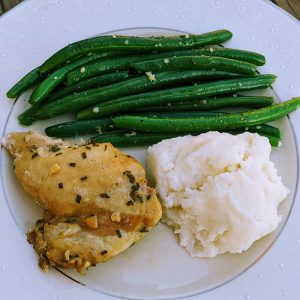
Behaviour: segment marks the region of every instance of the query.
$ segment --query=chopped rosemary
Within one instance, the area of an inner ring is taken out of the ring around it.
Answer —
[[[101,253],[101,255],[104,255],[108,253],[108,251],[107,250],[103,250]]]
[[[130,201],[126,202],[126,205],[129,206],[134,204],[133,200],[128,200]]]
[[[133,174],[132,175],[131,171],[128,170],[122,173],[127,176],[129,180],[130,183],[134,183],[135,182],[135,178]]]
[[[82,152],[82,154],[81,154],[83,159],[86,159],[87,157],[86,152]]]
[[[57,152],[61,150],[62,149],[57,146],[58,145],[53,145],[53,146],[49,148],[49,151],[53,152]]]
[[[102,198],[110,198],[110,196],[106,193],[101,193],[100,196]]]
[[[144,233],[149,232],[149,231],[145,225],[140,231],[142,233]]]
[[[144,201],[141,195],[135,195],[134,200],[137,201],[137,200],[141,202],[139,203],[143,203]]]
[[[81,181],[84,181],[89,177],[85,176],[80,178]]]
[[[76,163],[72,162],[73,163],[69,163],[69,166],[74,167],[76,166]]]
[[[76,199],[75,199],[77,203],[80,203],[81,201],[81,196],[77,194],[76,197]]]
[[[140,185],[141,184],[137,183],[133,185],[132,184],[130,195],[131,198],[135,200],[136,194],[140,187]]]
[[[119,238],[122,238],[122,234],[120,230],[118,229],[117,228],[116,233]]]
[[[40,155],[36,152],[32,154],[31,158],[33,159],[38,156]]]
[[[58,186],[61,190],[63,187],[63,183],[59,183]]]
[[[91,150],[91,147],[89,146],[85,146],[86,149]]]

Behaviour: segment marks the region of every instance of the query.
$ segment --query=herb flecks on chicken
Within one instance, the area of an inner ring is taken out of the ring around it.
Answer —
[[[40,203],[44,209],[43,217],[27,234],[28,240],[33,246],[39,256],[39,265],[46,271],[50,265],[65,268],[76,268],[79,273],[98,263],[104,262],[128,248],[146,234],[161,218],[161,207],[156,195],[155,190],[147,186],[144,169],[138,161],[122,152],[108,143],[77,146],[58,140],[51,139],[33,132],[13,133],[7,135],[5,145],[14,158],[14,171],[24,190]]]

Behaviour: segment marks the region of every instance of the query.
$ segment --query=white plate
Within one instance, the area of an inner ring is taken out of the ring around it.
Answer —
[[[102,299],[110,298],[107,294],[130,298],[173,298],[207,292],[194,298],[201,299],[294,299],[298,297],[300,268],[300,217],[297,197],[286,227],[274,246],[269,249],[283,227],[292,207],[298,179],[298,164],[297,149],[289,122],[286,118],[278,123],[284,134],[283,146],[273,151],[272,157],[284,182],[291,190],[291,194],[280,208],[284,220],[276,232],[258,242],[248,251],[240,255],[223,255],[213,259],[192,259],[178,245],[174,236],[166,226],[160,225],[132,248],[103,265],[96,267],[83,277],[71,271],[65,273],[88,286],[83,287],[56,271],[46,275],[37,268],[35,254],[23,235],[40,215],[40,211],[21,190],[12,173],[8,154],[1,151],[0,224],[0,280],[1,294],[10,299],[72,299],[82,297]],[[300,94],[300,77],[298,57],[300,53],[300,26],[296,21],[267,2],[258,0],[252,1],[132,1],[43,1],[32,0],[0,18],[0,61],[1,79],[0,94],[4,100],[0,126],[7,132],[28,129],[17,125],[16,114],[24,108],[26,95],[19,99],[11,111],[12,101],[5,98],[5,92],[18,78],[40,63],[55,51],[70,42],[106,32],[116,32],[134,34],[187,32],[192,33],[205,32],[225,27],[234,32],[234,38],[226,45],[261,52],[266,55],[268,64],[260,69],[263,73],[276,73],[279,77],[274,87],[280,101]],[[292,115],[292,123],[295,128],[295,135],[299,137],[299,111]],[[144,152],[140,149],[130,150],[138,159],[144,160]],[[40,130],[45,124],[40,123],[31,128]]]

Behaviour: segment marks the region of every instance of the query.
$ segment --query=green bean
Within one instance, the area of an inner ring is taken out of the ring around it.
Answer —
[[[55,137],[65,137],[76,136],[84,134],[91,134],[100,133],[103,131],[110,131],[114,129],[113,122],[111,118],[104,118],[102,119],[98,119],[79,121],[74,121],[57,124],[46,128],[45,132],[48,136]]]
[[[179,133],[155,133],[133,132],[129,132],[125,133],[121,132],[111,132],[113,133],[103,134],[90,138],[91,142],[102,143],[110,142],[117,147],[129,147],[136,146],[151,145],[159,142],[163,140],[178,137],[183,135]],[[270,135],[257,132],[259,134],[268,138],[270,143],[274,147],[280,146],[280,138]],[[232,131],[231,134],[239,134],[244,131]]]
[[[100,143],[104,143],[108,142],[112,143],[115,147],[122,146],[127,146],[131,147],[134,146],[151,145],[161,141],[162,140],[172,138],[177,136],[179,135],[160,133],[138,133],[132,132],[134,133],[126,132],[113,132],[110,134],[101,134],[91,138],[90,140],[93,142]]]
[[[181,118],[197,117],[204,116],[217,116],[228,115],[229,113],[230,112],[202,111],[184,111],[162,112],[160,111],[156,112],[152,111],[154,112],[148,112],[140,113],[139,116],[148,117],[160,117]],[[250,126],[245,128],[241,131],[257,132],[260,134],[264,134],[272,136],[279,138],[281,138],[281,133],[279,129],[279,128],[266,124],[260,124],[262,125]],[[132,116],[132,113],[128,114]]]
[[[114,130],[114,124],[112,118],[100,118],[102,119],[97,119],[77,121],[73,121],[56,124],[46,128],[45,132],[48,136],[61,137],[77,136],[78,135],[104,132]],[[217,114],[222,114],[224,113],[212,112],[195,112],[181,112],[179,113],[175,113],[175,116],[193,116]],[[150,116],[170,116],[170,113],[159,112],[157,113],[146,113],[142,115]],[[171,114],[174,115],[174,113]]]
[[[78,60],[73,61],[57,70],[51,74],[43,81],[39,84],[31,95],[29,101],[32,105],[36,105],[38,103],[42,102],[49,94],[49,93],[61,83],[62,83],[66,76],[68,72],[89,62],[110,56],[112,54],[108,52],[104,52],[102,53],[98,53],[89,55],[83,58],[79,58]]]
[[[69,86],[65,87],[58,91],[52,94],[49,98],[50,101],[58,99],[64,97],[73,93],[76,93],[94,88],[97,88],[114,83],[123,81],[126,79],[134,78],[137,76],[133,74],[131,74],[127,71],[123,71],[125,72],[120,72],[110,73],[102,75],[95,77],[89,78]]]
[[[227,30],[220,30],[199,35],[190,35],[171,37],[165,37],[157,39],[141,37],[121,36],[101,36],[76,42],[69,45],[57,52],[47,60],[44,63],[40,68],[41,73],[46,73],[56,68],[66,62],[86,53],[104,51],[115,51],[115,50],[140,52],[155,51],[162,51],[180,49],[189,49],[201,46],[219,44],[228,40],[232,37],[232,33]]]
[[[18,118],[20,124],[28,126],[32,124],[35,120],[35,115],[39,109],[41,107],[38,105],[34,105],[36,106],[32,106],[28,109],[19,115]]]
[[[36,117],[38,119],[47,119],[71,111],[76,111],[89,106],[123,96],[132,94],[131,95],[163,87],[175,85],[182,83],[190,83],[191,81],[208,80],[211,78],[230,78],[235,77],[238,75],[224,72],[210,71],[187,71],[183,72],[165,72],[157,74],[155,80],[151,80],[146,76],[142,76],[106,86],[79,93],[75,95],[71,95],[46,104],[37,112]]]
[[[271,136],[278,138],[280,141],[281,137],[281,133],[280,129],[274,126],[267,124],[263,124],[259,125],[251,126],[247,128],[244,129],[247,131],[254,133],[256,132],[260,134],[260,135]]]
[[[159,58],[165,58],[175,56],[189,55],[193,55],[198,50],[186,50],[184,51],[177,51],[157,53],[149,53],[141,55],[129,55],[95,62],[89,64],[84,67],[84,72],[81,71],[81,68],[76,69],[73,71],[67,74],[67,85],[71,85],[79,81],[79,82],[86,79],[100,74],[104,74],[108,72],[126,70],[130,69],[132,63],[151,60]]]
[[[153,111],[151,112],[142,112],[137,114],[135,113],[129,113],[125,115],[129,115],[147,116],[154,117],[192,117],[190,116],[196,117],[201,116],[216,115],[220,115],[227,114],[227,112],[207,111],[189,111],[169,112],[163,112],[159,111],[157,112]]]
[[[86,66],[85,67],[85,72],[81,72],[79,68],[71,72],[67,76],[67,84],[69,85],[75,82],[83,80],[90,77],[105,73],[106,72],[118,70],[125,70],[130,68],[133,63],[140,63],[151,60],[162,59],[166,59],[170,57],[193,56],[201,56],[205,53],[207,53],[207,49],[199,49],[195,50],[183,50],[167,52],[157,53],[150,53],[141,55],[137,55],[125,56],[99,62],[92,63]],[[217,50],[210,52],[211,56],[220,56],[225,58],[236,59],[240,57],[244,58],[249,56],[245,55],[244,53],[240,54],[240,50],[230,49],[224,49],[220,48],[224,51]],[[245,63],[244,65],[242,62],[242,67],[239,66],[241,64],[234,60],[233,65],[237,65],[242,69],[248,71],[247,74],[255,74],[255,65]],[[227,60],[227,65],[225,61],[225,66],[229,65]],[[217,64],[213,61],[214,62],[210,64]],[[220,67],[220,62],[218,64]]]
[[[85,72],[80,72],[81,69],[75,70],[68,75],[68,85],[73,83],[96,75],[101,74],[110,70],[117,70],[128,69],[132,63],[146,61],[155,59],[171,57],[190,56],[203,56],[204,54],[208,56],[216,56],[235,60],[239,60],[245,62],[250,62],[254,61],[254,65],[256,64],[261,65],[265,60],[263,56],[259,54],[251,52],[233,49],[223,48],[212,48],[208,49],[204,48],[203,49],[175,51],[159,53],[153,53],[136,56],[128,56],[101,62],[99,63],[90,64],[85,67]],[[255,71],[255,67],[252,65],[251,74]]]
[[[126,116],[118,116],[113,119],[116,128],[126,128],[138,131],[149,132],[172,133],[190,132],[190,133],[202,131],[225,130],[232,130],[251,126],[258,125],[279,119],[299,108],[300,104],[300,97],[297,97],[285,102],[284,102],[267,107],[240,113],[233,113],[226,115],[218,116],[207,116],[195,118],[164,118],[154,117]]]
[[[237,96],[224,96],[216,98],[198,99],[189,101],[185,101],[175,102],[174,103],[170,102],[164,105],[149,106],[143,107],[139,107],[130,109],[130,113],[141,113],[154,111],[157,112],[164,112],[195,111],[204,111],[217,109],[229,107],[243,107],[258,108],[268,106],[273,104],[274,98],[270,96],[244,96],[241,95]]]
[[[132,63],[131,67],[140,73],[149,71],[154,72],[170,71],[179,70],[216,70],[248,75],[255,75],[256,71],[256,66],[249,63],[221,57],[199,56],[181,56],[179,57],[173,57],[151,60],[145,61],[141,61],[136,63]]]
[[[108,115],[110,116],[117,113],[127,111],[133,108],[151,106],[177,102],[182,101],[187,101],[215,96],[225,94],[227,94],[254,89],[265,88],[271,85],[277,76],[271,75],[258,75],[260,76],[247,77],[217,81],[186,87],[182,87],[169,89],[124,97],[93,106],[85,109],[77,113],[77,119],[89,119]]]
[[[143,54],[145,55],[136,56],[138,55],[123,56],[102,61],[87,65],[84,68],[84,72],[81,72],[80,69],[76,69],[68,74],[66,84],[71,85],[73,84],[94,76],[112,72],[128,70],[132,62],[140,61],[142,59],[148,60],[147,59],[152,59],[158,55],[156,54]]]
[[[12,87],[6,94],[8,98],[15,98],[21,95],[24,91],[41,81],[44,76],[39,72],[39,68],[36,68],[27,74]]]
[[[254,52],[236,49],[220,47],[204,47],[206,48],[198,49],[194,50],[195,54],[193,55],[198,56],[203,55],[210,56],[214,56],[227,58],[246,62],[253,64],[257,66],[261,66],[265,64],[266,62],[265,57],[261,54]]]

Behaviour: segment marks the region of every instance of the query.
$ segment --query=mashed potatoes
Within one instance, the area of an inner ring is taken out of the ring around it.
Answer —
[[[267,139],[256,134],[246,133],[234,136],[226,133],[210,132],[195,137],[191,136],[181,137],[163,141],[149,148],[148,153],[148,164],[151,177],[161,198],[164,209],[164,221],[173,227],[175,232],[179,235],[180,243],[194,257],[212,257],[226,252],[239,253],[249,248],[253,242],[275,230],[281,220],[277,212],[278,205],[287,195],[289,191],[282,183],[273,164],[270,160],[271,147]]]

